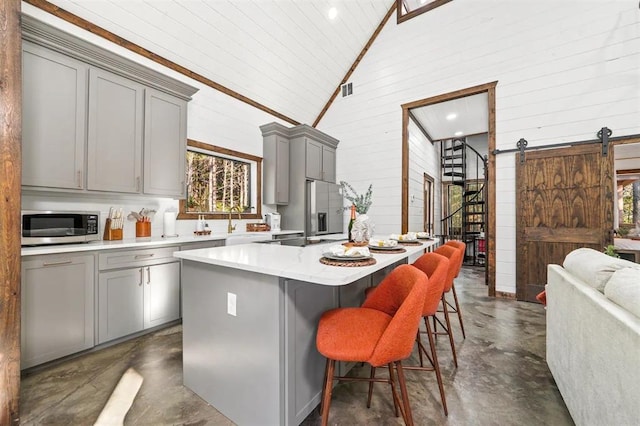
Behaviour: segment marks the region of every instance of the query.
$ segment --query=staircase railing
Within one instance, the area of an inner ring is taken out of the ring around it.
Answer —
[[[466,143],[466,139],[454,139],[442,142],[441,149],[441,162],[443,182],[445,176],[451,177],[450,183],[461,187],[461,201],[460,206],[441,220],[442,239],[446,241],[450,239],[459,239],[463,241],[475,243],[475,239],[481,232],[485,232],[486,220],[486,198],[485,194],[487,179],[487,157],[482,155],[474,148]],[[467,152],[474,156],[475,162],[475,176],[469,177],[467,171]],[[460,226],[454,226],[454,217],[461,216]],[[470,210],[471,206],[482,206],[481,210],[474,207]],[[474,246],[473,250],[475,263],[476,252]],[[480,180],[480,171],[484,173]]]

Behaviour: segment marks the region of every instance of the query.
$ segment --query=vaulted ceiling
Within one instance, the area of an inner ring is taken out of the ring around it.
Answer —
[[[152,52],[172,61],[301,123],[313,123],[380,23],[395,1],[390,0],[129,0],[49,0],[53,4],[64,9]],[[334,6],[336,13],[335,19],[329,19],[329,11]]]

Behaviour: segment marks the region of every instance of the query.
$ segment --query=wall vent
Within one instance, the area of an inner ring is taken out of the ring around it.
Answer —
[[[341,85],[342,97],[344,97],[351,96],[353,93],[353,86],[352,82],[350,82]]]

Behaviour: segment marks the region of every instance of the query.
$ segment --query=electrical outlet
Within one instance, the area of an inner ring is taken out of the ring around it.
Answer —
[[[227,312],[229,315],[236,316],[236,306],[237,298],[236,294],[232,293],[228,293],[227,302]]]

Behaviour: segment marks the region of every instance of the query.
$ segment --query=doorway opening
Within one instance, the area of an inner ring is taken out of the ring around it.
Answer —
[[[495,157],[492,153],[495,149],[495,89],[497,82],[489,83],[403,104],[402,109],[403,130],[402,139],[402,232],[413,231],[415,224],[411,218],[415,217],[414,194],[411,184],[416,174],[416,167],[435,167],[421,162],[420,153],[415,152],[416,140],[424,141],[422,145],[442,146],[444,141],[462,140],[465,145],[467,140],[475,138],[482,140],[483,162],[486,166],[475,166],[475,179],[463,179],[467,181],[475,181],[476,188],[480,178],[487,183],[481,197],[474,198],[477,203],[470,211],[471,217],[478,218],[482,214],[482,224],[476,227],[471,233],[477,232],[476,236],[468,239],[467,244],[473,261],[486,266],[486,282],[489,296],[495,296]],[[435,192],[442,194],[433,209],[435,213],[433,231],[425,230],[436,235],[444,236],[445,226],[441,221],[446,216],[445,209],[453,213],[451,204],[447,202],[450,184],[454,184],[455,178],[447,179],[442,173],[444,155],[440,154],[436,162],[437,173],[428,170],[432,176],[440,176],[434,181]],[[471,221],[460,212],[459,231],[463,233],[463,221]],[[461,198],[467,188],[458,182],[459,190]],[[475,119],[463,120],[455,119],[473,115]],[[478,259],[479,247],[482,251],[482,263]],[[459,112],[448,111],[455,105]],[[465,159],[464,164],[470,164]],[[485,169],[480,173],[479,168]],[[427,225],[426,219],[422,224]]]

